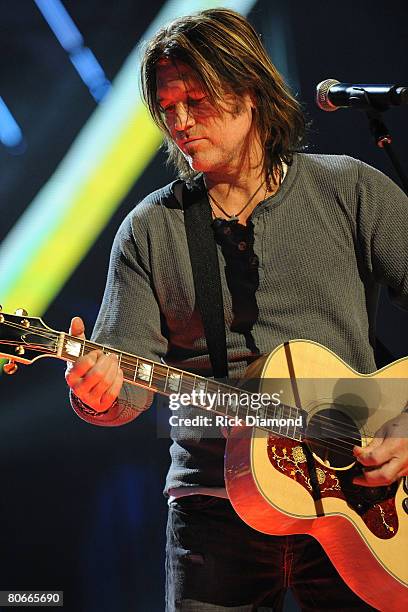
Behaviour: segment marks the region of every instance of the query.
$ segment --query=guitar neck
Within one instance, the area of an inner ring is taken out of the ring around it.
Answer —
[[[263,406],[255,410],[251,401],[255,395],[245,390],[222,383],[172,367],[92,342],[61,333],[57,346],[57,356],[68,361],[74,361],[80,357],[94,350],[101,350],[106,354],[113,354],[117,356],[119,365],[124,373],[124,380],[129,383],[141,387],[169,396],[175,395],[183,405],[192,405],[198,408],[249,424],[255,425],[272,433],[298,441],[302,439],[301,427],[298,419],[303,416],[303,410],[277,402]],[[258,417],[255,424],[249,417]]]
[[[281,403],[279,394],[251,393],[245,388],[235,387],[160,363],[51,329],[39,317],[28,317],[25,312],[11,314],[0,312],[0,356],[8,357],[11,361],[6,365],[10,374],[16,370],[15,362],[30,364],[42,357],[54,357],[72,362],[94,350],[99,350],[106,354],[116,354],[126,382],[170,397],[170,408],[175,409],[182,406],[192,406],[226,417],[225,425],[237,425],[254,426],[272,433],[298,441],[303,440],[303,421],[307,423],[303,409]]]

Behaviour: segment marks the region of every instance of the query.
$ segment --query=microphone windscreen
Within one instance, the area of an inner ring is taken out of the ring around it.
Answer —
[[[332,86],[339,84],[339,81],[335,79],[327,79],[322,81],[317,85],[316,90],[316,103],[319,108],[324,111],[331,112],[338,110],[338,107],[332,104],[329,99],[329,91]]]

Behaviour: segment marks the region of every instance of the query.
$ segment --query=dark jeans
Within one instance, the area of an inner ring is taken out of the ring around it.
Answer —
[[[255,531],[244,523],[236,514],[228,500],[209,496],[195,495],[182,498],[170,504],[167,531],[166,569],[166,612],[216,612],[224,610],[246,612],[257,610],[282,611],[286,588],[290,587],[302,610],[315,612],[322,611],[374,610],[355,595],[341,579],[318,542],[310,536],[271,536]]]

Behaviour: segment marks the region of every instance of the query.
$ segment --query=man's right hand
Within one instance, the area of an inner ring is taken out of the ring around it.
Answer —
[[[106,355],[100,350],[95,350],[77,359],[73,364],[68,366],[65,377],[68,384],[79,399],[94,410],[98,412],[104,412],[110,408],[118,396],[123,384],[123,373],[119,366],[116,355]],[[69,333],[74,336],[85,339],[84,329],[84,324],[81,318],[75,316],[71,322]]]

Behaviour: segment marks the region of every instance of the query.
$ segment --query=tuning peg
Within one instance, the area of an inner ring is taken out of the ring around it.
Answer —
[[[17,371],[18,367],[16,363],[12,360],[10,360],[3,366],[3,370],[6,374],[11,375],[15,373]]]
[[[16,308],[15,315],[20,316],[27,316],[28,314],[28,313],[25,309],[21,308],[17,309]]]
[[[25,349],[22,345],[18,345],[15,350],[16,354],[21,356],[25,354]]]

